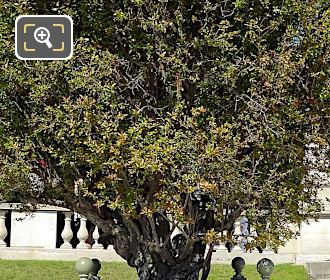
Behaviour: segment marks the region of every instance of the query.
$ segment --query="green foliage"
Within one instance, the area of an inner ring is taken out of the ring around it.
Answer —
[[[213,237],[212,232],[229,231],[235,218],[243,211],[259,233],[256,243],[277,247],[296,232],[287,224],[298,224],[322,210],[312,178],[306,177],[309,168],[304,163],[305,145],[312,142],[322,145],[329,145],[329,117],[330,85],[329,74],[330,10],[327,1],[281,0],[222,1],[40,1],[2,1],[0,13],[1,18],[0,57],[1,64],[0,89],[0,181],[1,199],[53,203],[59,203],[82,212],[87,211],[82,205],[88,202],[97,208],[111,212],[119,224],[109,226],[109,233],[114,234],[113,227],[129,228],[134,224],[143,227],[151,223],[142,236],[153,246],[158,244],[152,221],[157,213],[180,226],[186,237],[196,240]],[[19,61],[14,56],[14,19],[21,14],[55,14],[67,14],[73,17],[75,42],[73,58],[67,61]],[[37,174],[43,183],[38,188],[26,178],[31,173]],[[97,224],[100,217],[91,216]]]

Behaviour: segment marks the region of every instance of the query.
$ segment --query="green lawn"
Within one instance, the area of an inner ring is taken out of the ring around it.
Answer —
[[[58,261],[22,261],[0,260],[0,279],[3,280],[76,280],[80,279],[74,269],[74,262]],[[103,263],[102,268],[99,274],[102,278],[102,280],[137,280],[135,270],[129,267],[124,263],[110,262],[112,263]],[[308,276],[303,266],[285,265],[276,265],[275,270],[272,276],[271,280],[308,280]],[[209,278],[211,280],[230,280],[234,273],[229,265],[213,265],[211,274]],[[249,280],[253,280],[260,279],[254,265],[247,265],[244,271],[244,275]]]

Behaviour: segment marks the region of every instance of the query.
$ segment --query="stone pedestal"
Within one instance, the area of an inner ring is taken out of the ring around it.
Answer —
[[[57,211],[38,211],[29,216],[24,213],[13,211],[11,215],[11,247],[19,246],[20,247],[31,247],[52,248],[56,248],[57,217]]]

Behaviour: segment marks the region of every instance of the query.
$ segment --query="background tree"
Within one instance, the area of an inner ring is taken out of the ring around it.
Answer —
[[[183,280],[207,279],[214,243],[228,239],[234,222],[243,212],[260,235],[248,246],[264,244],[274,248],[296,234],[288,224],[299,224],[319,212],[321,208],[313,178],[307,176],[308,166],[304,165],[305,144],[313,142],[321,146],[329,144],[329,73],[330,11],[328,1],[283,0],[189,1],[159,1],[143,0],[121,1],[102,0],[86,1],[1,1],[0,46],[1,50],[0,101],[0,187],[2,200],[62,205],[82,214],[101,228],[105,235],[114,239],[114,248],[130,265],[136,268],[140,279]],[[14,20],[20,14],[68,14],[74,21],[74,57],[67,61],[20,61],[14,57]],[[177,228],[182,233],[173,241],[170,236]],[[204,257],[205,244],[210,244],[210,249]]]

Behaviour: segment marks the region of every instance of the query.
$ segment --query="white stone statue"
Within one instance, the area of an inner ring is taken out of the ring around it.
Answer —
[[[239,246],[245,253],[246,251],[246,245],[248,240],[247,239],[248,235],[249,237],[248,223],[248,219],[245,217],[243,217],[240,222],[241,237],[240,240]]]

